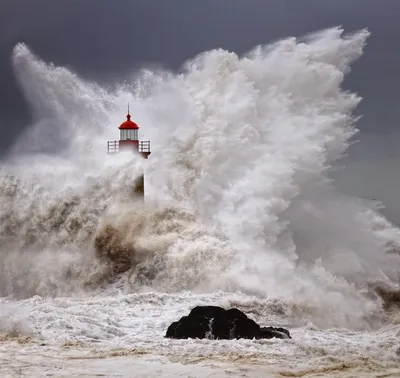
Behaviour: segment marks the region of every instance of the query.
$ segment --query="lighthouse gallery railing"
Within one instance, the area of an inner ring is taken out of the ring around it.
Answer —
[[[119,151],[119,141],[108,141],[107,146],[107,152],[110,153],[118,153]],[[150,152],[150,141],[139,141],[138,144],[138,152]]]

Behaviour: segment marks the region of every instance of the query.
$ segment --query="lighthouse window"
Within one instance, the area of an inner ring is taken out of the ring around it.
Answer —
[[[132,130],[128,130],[130,131],[130,138],[133,140],[138,140],[138,130],[136,129]]]
[[[131,130],[121,130],[120,137],[121,140],[138,140],[138,131],[137,129],[133,129]]]

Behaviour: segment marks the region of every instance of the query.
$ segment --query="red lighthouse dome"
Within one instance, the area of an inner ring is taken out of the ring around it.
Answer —
[[[135,130],[139,129],[139,127],[135,122],[131,121],[131,116],[128,111],[127,117],[126,115],[127,119],[127,120],[120,125],[119,128],[121,130]]]

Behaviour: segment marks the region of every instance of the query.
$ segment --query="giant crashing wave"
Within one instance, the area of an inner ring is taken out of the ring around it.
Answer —
[[[117,284],[119,290],[129,292],[147,289],[165,292],[195,291],[199,292],[238,291],[261,298],[274,299],[307,313],[320,326],[372,327],[386,319],[370,285],[395,285],[400,265],[396,251],[400,244],[400,230],[385,219],[370,202],[340,194],[329,178],[329,169],[344,155],[357,131],[352,113],[361,97],[340,88],[352,62],[361,56],[369,32],[364,30],[348,35],[337,27],[300,38],[288,38],[266,46],[259,46],[244,56],[220,49],[206,52],[187,62],[179,74],[163,71],[143,70],[113,91],[84,80],[69,70],[41,61],[23,44],[16,45],[13,54],[15,72],[33,115],[33,122],[20,137],[2,166],[0,180],[0,295],[24,298],[34,295],[64,296],[98,292]],[[105,141],[115,138],[124,108],[129,101],[142,138],[152,140],[152,155],[146,163],[127,154],[112,157],[105,153]],[[132,193],[132,184],[143,168],[146,173],[146,203],[140,203]]]

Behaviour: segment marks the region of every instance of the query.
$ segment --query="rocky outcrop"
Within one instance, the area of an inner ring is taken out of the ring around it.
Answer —
[[[191,310],[188,316],[184,316],[178,321],[171,324],[168,328],[165,337],[179,339],[197,338],[201,339],[205,338],[212,339],[238,339],[242,338],[249,339],[264,339],[277,338],[286,339],[291,338],[289,331],[283,328],[267,327],[261,327],[253,320],[247,317],[247,315],[234,307],[228,310],[215,306],[197,306]]]

